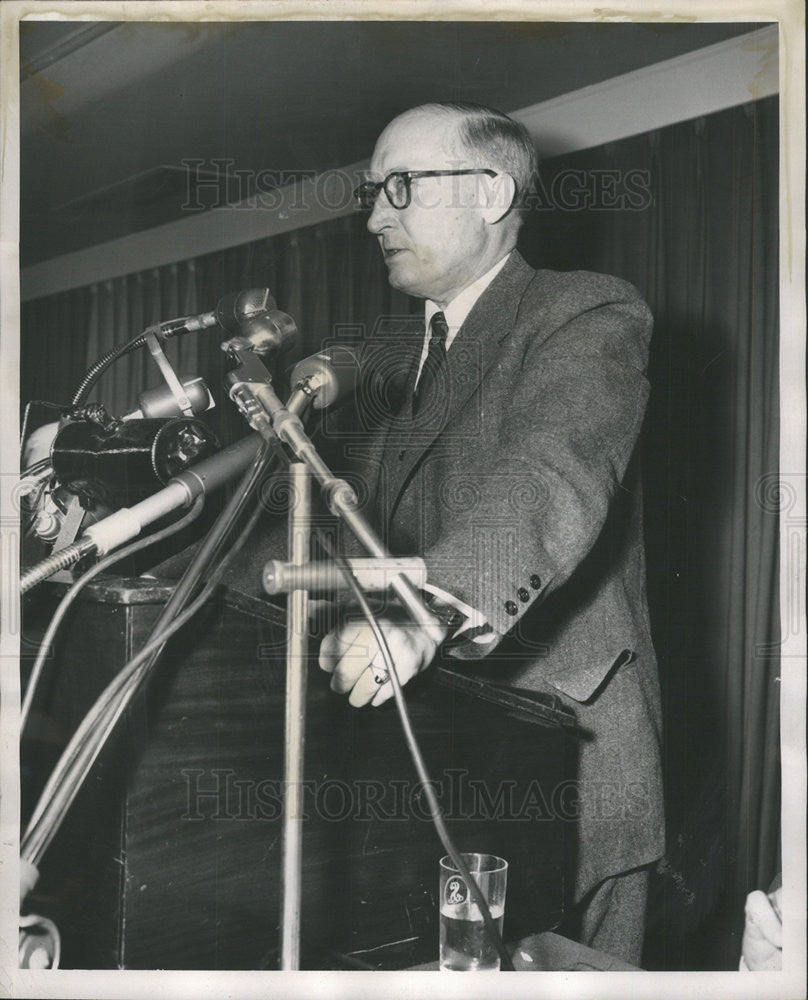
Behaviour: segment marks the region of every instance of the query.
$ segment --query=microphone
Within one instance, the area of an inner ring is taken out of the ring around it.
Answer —
[[[225,295],[218,303],[214,311],[216,322],[227,331],[233,333],[239,333],[244,322],[276,310],[277,305],[268,288],[258,288]]]
[[[248,350],[259,356],[286,352],[297,343],[298,337],[297,325],[292,317],[276,308],[265,312],[260,312],[243,319],[239,325],[237,334],[221,344],[221,349],[227,353]]]
[[[258,315],[276,309],[276,303],[268,288],[256,288],[228,294],[221,298],[214,310],[194,316],[187,317],[180,321],[183,329],[192,332],[208,328],[218,324],[230,333],[237,333],[244,321]]]
[[[180,507],[189,506],[197,496],[219,489],[245,470],[263,443],[260,434],[253,433],[216,453],[203,459],[175,474],[161,490],[131,507],[119,510],[88,528],[83,537],[91,539],[95,545],[97,555],[101,556],[135,537],[144,527]],[[314,394],[316,408],[321,409],[331,405],[355,388],[358,360],[354,348],[336,344],[327,350],[297,363],[292,370],[293,390],[286,405],[291,414],[300,415],[304,410],[310,397]],[[352,364],[354,371],[353,379],[348,374]],[[307,383],[305,388],[297,383]]]
[[[220,346],[227,353],[236,350],[250,350],[259,356],[274,353],[286,353],[297,341],[297,325],[292,317],[277,309],[276,303],[268,288],[258,288],[229,294],[221,298],[214,311],[194,318],[205,327],[216,323],[233,336]]]
[[[71,545],[54,553],[27,571],[20,579],[23,594],[62,568],[67,568],[91,551],[99,558],[136,537],[149,525],[178,509],[189,506],[199,495],[209,495],[243,473],[263,444],[260,434],[253,433],[218,452],[202,459],[174,474],[162,489],[129,507],[124,507],[89,526],[78,540]],[[294,391],[287,404],[290,413],[298,415],[306,408],[309,394]]]
[[[291,370],[290,384],[294,390],[299,386],[310,395],[314,396],[313,405],[315,409],[324,409],[355,391],[358,383],[360,366],[358,351],[354,346],[336,344],[318,353],[296,363]]]
[[[170,386],[165,385],[142,391],[137,398],[139,408],[124,415],[121,419],[125,421],[143,418],[161,418],[183,416],[183,411],[175,393]],[[180,382],[195,416],[216,406],[206,382],[200,377],[193,375],[179,375]]]
[[[253,433],[211,456],[204,458],[174,475],[162,489],[129,507],[120,509],[89,527],[77,541],[46,558],[25,572],[21,578],[21,590],[23,594],[61,569],[70,567],[91,551],[99,558],[136,537],[145,527],[178,509],[189,506],[201,494],[207,495],[223,486],[245,470],[263,444],[261,434]],[[344,345],[337,345],[297,363],[293,369],[293,391],[286,405],[291,414],[301,415],[313,395],[316,408],[321,409],[331,405],[356,387],[358,368],[357,349]],[[354,377],[349,375],[353,365]]]

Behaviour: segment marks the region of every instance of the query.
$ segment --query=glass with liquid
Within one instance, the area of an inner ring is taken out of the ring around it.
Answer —
[[[440,860],[440,971],[497,971],[500,967],[499,953],[487,930],[481,913],[464,878],[457,869],[448,855]],[[505,860],[490,854],[466,853],[462,857],[479,886],[498,931],[502,933],[508,864]]]

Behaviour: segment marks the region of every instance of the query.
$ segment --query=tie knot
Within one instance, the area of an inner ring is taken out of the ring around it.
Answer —
[[[431,339],[440,341],[444,345],[448,335],[448,325],[444,313],[440,310],[431,317]]]

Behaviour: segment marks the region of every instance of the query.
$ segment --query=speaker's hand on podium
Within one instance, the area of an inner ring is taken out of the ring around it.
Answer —
[[[393,696],[393,688],[388,676],[384,658],[371,628],[366,622],[351,619],[327,634],[320,647],[319,662],[320,668],[332,675],[331,687],[336,693],[349,695],[349,703],[356,708],[369,704],[377,707]],[[398,620],[394,609],[388,608],[383,616],[377,619],[390,651],[399,681],[403,685],[431,663],[438,649],[438,644],[427,632],[401,616]]]

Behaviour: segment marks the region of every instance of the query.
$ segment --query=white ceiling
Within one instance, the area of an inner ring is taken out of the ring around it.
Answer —
[[[21,24],[21,263],[28,264],[182,217],[185,192],[183,160],[231,160],[228,170],[246,179],[262,169],[283,176],[355,162],[369,155],[378,132],[399,110],[427,100],[471,100],[513,111],[752,30],[752,24],[683,24],[495,22],[332,22],[252,22],[247,24],[35,22]]]

